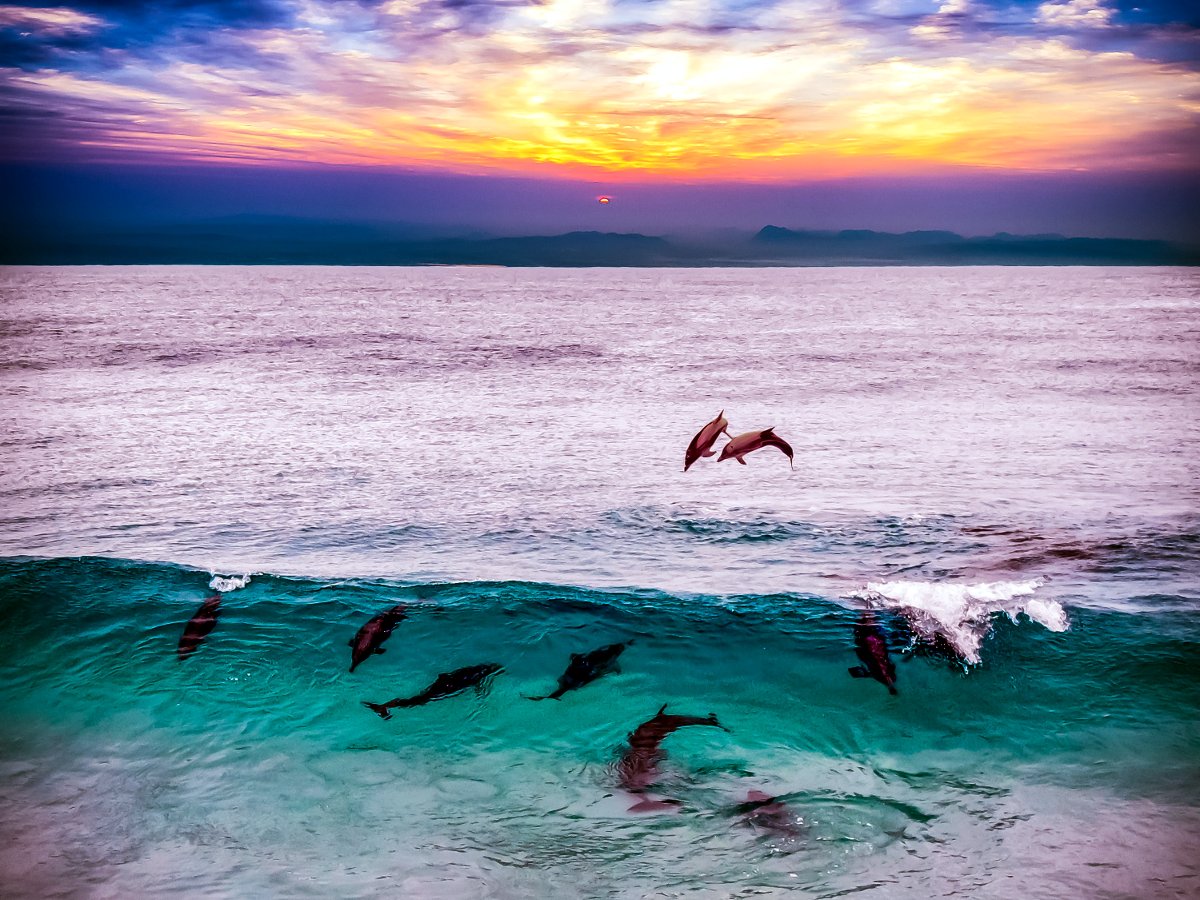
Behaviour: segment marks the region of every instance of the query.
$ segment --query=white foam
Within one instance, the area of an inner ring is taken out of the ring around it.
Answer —
[[[244,587],[251,582],[251,574],[247,573],[240,577],[236,576],[223,577],[214,573],[212,578],[208,586],[219,593],[227,593]]]
[[[949,641],[967,663],[979,663],[982,642],[991,629],[991,616],[1000,611],[1016,622],[1021,613],[1052,631],[1066,631],[1069,625],[1065,610],[1056,601],[1030,596],[1044,583],[1039,579],[1023,581],[965,584],[898,581],[868,584],[866,590],[854,595],[877,606],[902,610],[918,635],[930,640],[939,635]]]

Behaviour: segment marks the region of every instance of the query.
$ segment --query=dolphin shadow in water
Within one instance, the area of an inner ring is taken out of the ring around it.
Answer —
[[[632,639],[627,641],[607,645],[584,654],[571,654],[570,661],[566,670],[558,679],[558,686],[550,695],[526,698],[532,700],[559,699],[566,693],[584,686],[611,672],[620,672],[617,660],[627,646],[633,643]]]
[[[488,679],[503,668],[500,664],[486,663],[461,668],[448,673],[439,674],[433,683],[418,694],[408,698],[398,698],[379,704],[363,701],[363,705],[375,712],[384,719],[391,719],[390,709],[414,707],[455,695],[473,686],[480,694],[485,689]]]
[[[382,645],[391,635],[397,624],[406,618],[407,610],[406,606],[401,604],[375,616],[359,629],[354,638],[348,642],[352,652],[352,660],[349,671],[354,672],[359,665],[371,656],[386,652]]]
[[[863,611],[859,620],[854,626],[854,638],[856,654],[863,665],[849,668],[849,674],[855,678],[873,678],[886,686],[892,695],[897,695],[895,666],[890,658],[887,643],[887,636],[883,629],[877,622],[873,611],[869,609]]]
[[[659,773],[659,765],[666,757],[665,751],[661,749],[661,743],[676,730],[689,726],[709,726],[728,731],[711,712],[706,716],[673,715],[665,713],[668,704],[664,704],[653,718],[643,723],[628,735],[629,746],[617,763],[616,768],[620,787],[631,794],[644,794],[655,782]],[[663,809],[679,805],[680,801],[660,798],[646,797],[630,807],[629,812],[642,812]]]
[[[219,593],[206,599],[186,625],[178,645],[177,656],[181,662],[193,653],[208,634],[214,629],[219,615],[222,597]]]

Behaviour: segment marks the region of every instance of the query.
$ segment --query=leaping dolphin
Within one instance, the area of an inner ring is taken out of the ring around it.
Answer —
[[[736,459],[741,464],[746,465],[744,458],[747,454],[766,447],[776,447],[788,457],[790,466],[794,469],[794,453],[792,448],[786,441],[774,434],[774,426],[760,431],[753,431],[744,433],[732,438],[723,448],[717,462],[732,458]]]
[[[385,652],[381,645],[389,638],[396,625],[406,617],[406,606],[397,604],[391,609],[375,616],[359,629],[355,637],[348,642],[352,652],[352,661],[349,671],[354,672],[355,668],[371,656]]]
[[[557,688],[549,695],[538,697],[529,697],[530,700],[559,699],[567,692],[581,687],[599,678],[605,674],[618,670],[617,660],[626,647],[634,641],[630,640],[605,646],[584,654],[571,654],[569,665],[564,673],[559,677]]]
[[[398,698],[379,704],[363,701],[363,705],[375,712],[385,719],[391,718],[390,709],[414,707],[455,695],[471,687],[482,692],[486,679],[502,669],[501,665],[493,663],[463,667],[448,673],[439,674],[433,683],[418,694],[409,698]]]
[[[854,626],[854,637],[856,654],[863,664],[849,669],[850,675],[855,678],[873,678],[886,686],[892,696],[898,693],[895,686],[896,676],[895,667],[889,656],[886,634],[876,620],[873,612],[869,609],[863,611],[861,618]]]
[[[207,598],[187,624],[178,644],[177,654],[179,661],[183,660],[193,653],[208,634],[214,629],[219,613],[219,609],[222,598],[219,593],[211,597]]]
[[[714,419],[705,425],[693,438],[687,448],[685,455],[684,473],[701,457],[712,457],[716,452],[712,449],[721,433],[725,433],[729,437],[728,423],[724,416],[722,409]]]

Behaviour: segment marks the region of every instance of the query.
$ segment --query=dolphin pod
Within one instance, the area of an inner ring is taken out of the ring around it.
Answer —
[[[352,660],[349,671],[354,672],[357,666],[373,655],[382,654],[386,651],[381,645],[389,638],[396,625],[406,617],[406,607],[401,604],[375,616],[359,629],[354,638],[348,642],[352,652]]]
[[[408,698],[398,698],[379,704],[363,701],[363,705],[375,712],[385,719],[391,718],[390,710],[394,708],[406,708],[423,705],[432,701],[452,696],[474,686],[480,692],[489,677],[502,670],[502,666],[495,663],[485,663],[460,668],[451,672],[439,674],[435,681],[418,694]]]
[[[181,662],[193,653],[204,639],[215,627],[219,614],[222,597],[219,593],[206,599],[186,625],[178,644],[177,655]]]
[[[559,677],[556,689],[548,695],[527,698],[531,700],[560,699],[563,694],[582,687],[610,672],[618,671],[617,660],[626,647],[634,641],[630,640],[623,642],[610,644],[584,654],[572,654],[566,671]]]
[[[745,455],[770,446],[778,449],[788,458],[790,467],[794,470],[794,451],[790,444],[776,434],[774,427],[746,432],[736,436],[730,435],[723,408],[713,420],[706,424],[692,439],[685,453],[684,472],[688,470],[698,459],[715,455],[714,445],[722,432],[729,438],[718,456],[718,462],[731,458],[746,466]]]

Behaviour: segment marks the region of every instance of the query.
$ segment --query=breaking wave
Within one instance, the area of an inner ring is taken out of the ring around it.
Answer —
[[[868,584],[865,590],[853,596],[871,605],[898,610],[906,617],[917,639],[933,644],[941,639],[949,643],[965,663],[976,664],[981,663],[981,646],[992,629],[994,613],[1003,613],[1015,624],[1021,614],[1054,632],[1067,631],[1069,623],[1065,609],[1055,600],[1032,596],[1044,584],[1039,578],[1025,581],[964,584],[899,581]]]

